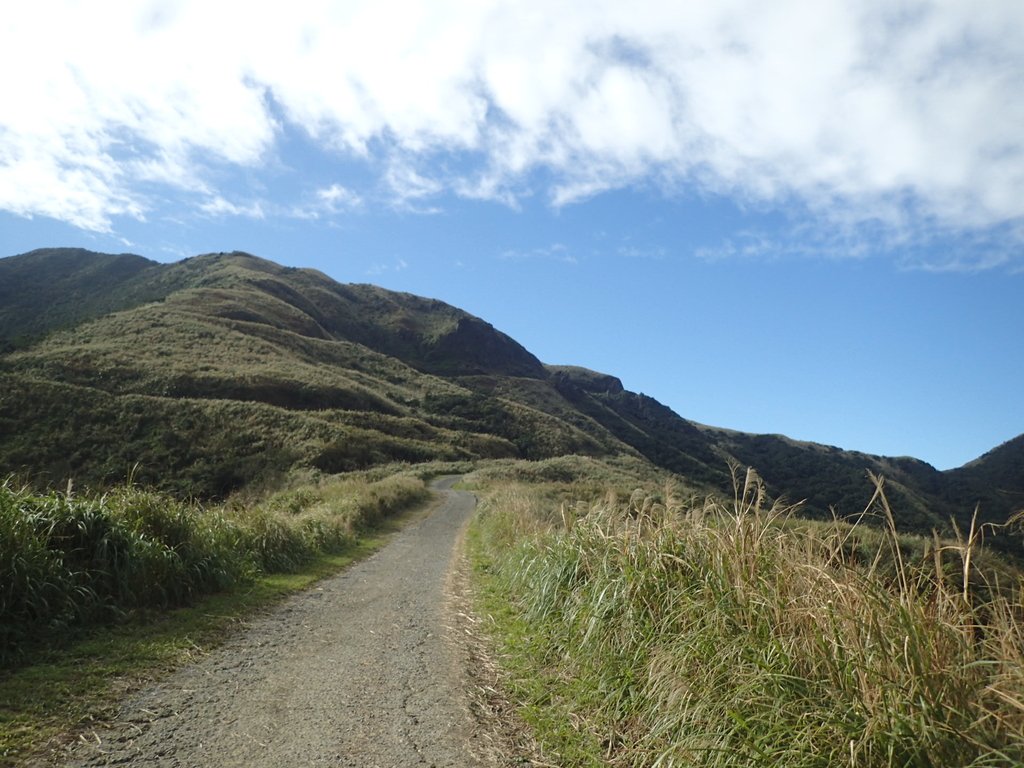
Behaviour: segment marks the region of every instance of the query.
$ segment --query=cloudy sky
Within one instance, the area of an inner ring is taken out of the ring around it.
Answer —
[[[0,24],[0,256],[58,244],[135,253],[165,262],[207,251],[242,249],[290,265],[318,267],[340,281],[370,282],[447,300],[493,322],[547,362],[579,364],[613,373],[696,421],[757,432],[775,432],[874,453],[916,455],[944,469],[964,463],[1024,429],[1024,6],[1017,0],[931,2],[807,0],[686,2],[601,0],[246,3],[208,0],[92,3],[38,0],[5,8]]]

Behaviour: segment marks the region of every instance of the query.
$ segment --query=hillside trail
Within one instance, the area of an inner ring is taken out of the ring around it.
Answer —
[[[275,608],[211,654],[125,702],[113,722],[86,733],[47,764],[70,766],[120,765],[195,768],[203,766],[291,768],[321,766],[372,768],[423,766],[474,768],[501,764],[470,707],[464,662],[454,644],[445,585],[458,537],[477,503],[471,493],[450,490],[457,478],[447,478],[433,484],[442,498],[425,517],[405,527],[378,553]]]

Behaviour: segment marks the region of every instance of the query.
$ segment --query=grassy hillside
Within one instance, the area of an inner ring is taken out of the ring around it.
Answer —
[[[750,435],[691,423],[650,397],[626,391],[616,377],[572,366],[545,366],[519,344],[480,319],[441,302],[364,285],[343,285],[314,270],[287,268],[243,253],[209,254],[171,264],[55,248],[0,260],[0,374],[0,427],[11,438],[0,444],[0,473],[16,472],[61,487],[68,477],[95,487],[122,480],[137,462],[139,477],[174,493],[219,497],[251,482],[295,470],[333,472],[390,462],[505,457],[540,459],[571,454],[641,458],[680,475],[702,493],[730,491],[729,464],[757,466],[771,496],[805,501],[803,514],[819,518],[856,513],[872,492],[865,472],[884,475],[905,523],[918,530],[946,527],[951,516],[964,527],[979,500],[982,522],[1000,523],[1024,503],[1021,438],[959,470],[942,474],[923,462],[865,455],[769,435]]]
[[[544,372],[532,356],[492,329],[492,346],[474,344],[472,339],[491,327],[446,305],[365,286],[343,287],[312,271],[290,270],[241,254],[199,258],[149,271],[154,286],[179,285],[161,301],[140,304],[58,331],[0,359],[5,386],[0,405],[0,423],[12,439],[0,446],[0,467],[59,485],[67,476],[94,486],[122,480],[137,462],[139,479],[173,492],[217,497],[269,473],[283,473],[295,466],[338,472],[389,462],[542,455],[598,450],[601,446],[574,427],[526,405],[493,398],[486,402],[454,379],[439,377],[366,345],[398,350],[425,369],[444,368],[464,374],[495,371]]]
[[[707,434],[745,465],[757,467],[768,480],[769,492],[783,492],[790,501],[801,501],[819,517],[831,517],[820,513],[832,507],[841,517],[855,514],[862,510],[871,493],[871,486],[866,481],[866,470],[887,478],[891,500],[901,511],[905,525],[913,529],[927,531],[935,527],[943,527],[949,515],[955,512],[950,506],[923,502],[924,494],[933,494],[941,480],[941,474],[929,465],[911,458],[887,458],[846,451],[835,447],[795,441],[780,435],[752,435],[722,430],[706,429]]]
[[[960,505],[977,501],[985,508],[1012,510],[1024,510],[1024,434],[999,446],[963,467],[945,473],[946,481],[941,491],[953,503]]]
[[[953,532],[952,519],[963,529],[968,528],[977,503],[980,523],[1002,524],[1024,505],[1024,438],[1011,442],[962,469],[943,473],[917,458],[875,456],[819,444],[795,441],[780,435],[756,435],[701,425],[685,420],[650,397],[623,390],[617,379],[584,369],[552,366],[553,384],[572,406],[654,463],[679,474],[701,488],[730,493],[730,464],[756,467],[764,478],[768,497],[802,502],[801,515],[822,520],[859,514],[873,492],[867,473],[884,476],[902,524],[907,530]],[[987,529],[992,542],[1009,551],[1020,551],[1020,534]]]
[[[943,541],[900,534],[892,525],[897,513],[880,494],[869,509],[884,521],[883,531],[837,522],[814,524],[794,518],[800,511],[764,503],[764,488],[754,473],[739,478],[733,502],[693,500],[683,488],[604,472],[610,488],[580,487],[568,476],[515,469],[482,478],[483,503],[469,535],[481,605],[506,673],[503,680],[540,742],[544,764],[639,766],[1010,766],[1024,762],[1024,608],[1020,576],[967,541]]]
[[[262,403],[237,400],[114,395],[92,388],[0,374],[0,429],[7,437],[0,444],[0,466],[37,486],[63,486],[71,478],[78,486],[100,488],[123,483],[130,475],[136,482],[180,497],[219,498],[255,482],[271,488],[297,466],[331,475],[397,461],[418,462],[516,455],[516,447],[497,437],[443,429],[417,419],[371,412],[334,410],[296,411]]]
[[[0,260],[0,350],[24,345],[55,328],[70,327],[80,322],[145,301],[160,298],[159,291],[153,290],[138,291],[134,286],[141,276],[157,267],[155,263],[138,256],[97,254],[79,249],[45,249]]]

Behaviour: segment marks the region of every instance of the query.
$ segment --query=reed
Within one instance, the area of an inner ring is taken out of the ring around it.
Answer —
[[[536,488],[508,485],[487,497],[472,538],[484,609],[494,617],[508,667],[515,671],[510,686],[552,750],[578,764],[685,766],[1000,766],[1024,764],[1024,610],[1020,577],[974,592],[981,541],[972,531],[954,542],[930,542],[913,558],[898,531],[880,477],[866,515],[884,523],[870,533],[878,548],[869,559],[850,547],[864,524],[799,525],[792,506],[766,505],[761,481],[753,471],[736,476],[733,502],[683,502],[666,492],[613,495],[587,505],[552,506]]]
[[[248,582],[255,573],[295,572],[321,554],[336,554],[355,544],[360,534],[390,515],[426,499],[429,495],[423,480],[408,474],[372,480],[368,478],[333,478],[259,501],[206,507],[129,485],[100,496],[76,495],[70,487],[64,492],[37,493],[8,481],[0,484],[0,666],[15,663],[31,648],[59,641],[80,626],[115,623],[138,613],[184,605],[201,596]]]

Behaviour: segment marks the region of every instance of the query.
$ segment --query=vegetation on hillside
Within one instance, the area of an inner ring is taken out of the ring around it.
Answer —
[[[70,478],[81,486],[103,488],[121,481],[135,463],[140,482],[180,496],[222,497],[258,478],[281,476],[294,468],[334,473],[390,463],[516,456],[536,457],[607,449],[599,441],[541,409],[503,398],[485,398],[454,380],[436,376],[339,334],[406,350],[411,361],[462,372],[479,372],[489,355],[494,370],[540,367],[533,357],[505,337],[495,335],[492,343],[459,349],[465,326],[478,335],[489,327],[446,305],[365,286],[341,286],[314,272],[287,269],[244,255],[200,257],[145,274],[178,274],[159,283],[178,286],[159,302],[144,303],[51,333],[34,344],[0,358],[0,426],[12,438],[0,446],[0,471],[18,473],[38,484],[63,485]]]
[[[561,481],[525,482],[520,472],[515,480],[488,489],[470,538],[483,614],[491,616],[509,688],[540,737],[545,760],[556,764],[662,766],[999,766],[1024,763],[1024,610],[1021,575],[979,551],[977,530],[966,530],[959,542],[900,536],[880,482],[868,512],[879,516],[880,528],[798,521],[790,508],[765,503],[764,486],[752,472],[738,482],[732,504],[693,498],[672,485],[602,495]]]
[[[145,298],[153,300],[159,297],[159,292],[150,292],[137,299],[129,286],[155,264],[139,256],[95,254],[81,249],[47,249],[0,260],[0,352],[28,344],[56,328],[70,327],[86,320],[121,309]]]
[[[123,483],[131,472],[139,485],[164,491],[178,498],[220,499],[253,483],[273,488],[299,468],[328,475],[398,462],[419,462],[516,455],[515,447],[500,438],[437,427],[418,419],[375,412],[333,410],[297,411],[255,402],[221,399],[170,398],[142,395],[113,395],[91,388],[0,373],[0,429],[6,437],[0,444],[0,467],[36,487],[63,487],[72,478],[78,487],[100,490]]]
[[[572,454],[641,458],[683,477],[701,492],[729,492],[728,463],[758,466],[770,480],[770,497],[802,501],[801,515],[823,519],[857,513],[863,500],[859,484],[865,469],[885,476],[903,528],[952,534],[951,517],[963,528],[980,500],[979,521],[999,525],[1024,504],[1024,442],[1014,440],[960,470],[942,473],[920,461],[870,456],[770,435],[750,435],[693,424],[649,396],[626,391],[616,377],[572,366],[544,366],[523,347],[482,320],[441,302],[363,285],[341,285],[317,271],[284,267],[243,253],[208,254],[170,264],[70,249],[49,249],[0,260],[0,430],[10,438],[0,443],[0,477],[12,472],[38,485],[62,487],[70,477],[80,486],[101,489],[120,482],[134,464],[141,482],[181,497],[220,498],[256,480],[268,482],[294,471],[335,473],[402,461],[514,458],[543,459]],[[1016,541],[998,536],[995,546]]]

